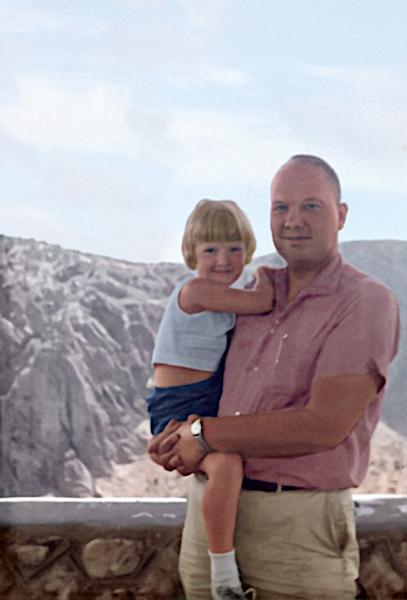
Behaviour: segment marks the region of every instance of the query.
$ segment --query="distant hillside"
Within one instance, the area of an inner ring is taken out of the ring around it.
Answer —
[[[187,270],[180,264],[147,264],[133,263],[71,251],[41,242],[2,237],[0,241],[0,439],[1,496],[56,494],[79,496],[96,494],[96,481],[107,481],[120,465],[139,462],[145,451],[145,409],[144,400],[155,333],[167,298],[175,283]],[[342,253],[348,261],[379,278],[392,288],[400,302],[403,321],[406,315],[406,286],[407,242],[381,241],[377,242],[350,242],[342,245]],[[406,340],[404,334],[399,355],[393,367],[383,417],[386,424],[403,436],[407,436],[407,383],[400,370],[406,359]],[[276,256],[262,257],[256,262],[275,261]]]

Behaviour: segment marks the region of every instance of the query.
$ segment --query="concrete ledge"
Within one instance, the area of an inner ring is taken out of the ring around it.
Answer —
[[[0,599],[8,600],[179,600],[183,598],[177,574],[177,564],[181,530],[185,515],[186,500],[177,498],[95,499],[34,498],[0,499]],[[361,554],[360,587],[359,598],[375,600],[407,599],[407,496],[378,496],[363,495],[354,497],[356,508],[358,537]]]
[[[154,526],[164,527],[182,526],[185,517],[186,503],[185,498],[114,498],[90,499],[42,497],[25,497],[21,498],[0,499],[0,526],[52,524],[66,525],[80,523],[90,525],[149,527]]]

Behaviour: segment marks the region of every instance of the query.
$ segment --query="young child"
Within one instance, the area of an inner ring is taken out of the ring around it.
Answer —
[[[271,311],[274,296],[272,286],[264,270],[260,269],[255,275],[255,286],[248,291],[229,287],[240,277],[245,265],[250,262],[256,246],[255,238],[247,217],[234,201],[201,200],[196,206],[187,221],[182,243],[182,250],[186,265],[197,273],[183,279],[177,286],[170,297],[158,331],[152,360],[154,365],[154,390],[147,400],[153,435],[161,432],[170,419],[186,420],[189,415],[216,416],[222,388],[223,372],[223,357],[227,348],[228,334],[235,325],[235,314],[254,314]],[[241,585],[234,550],[234,530],[243,475],[241,455],[215,452],[207,454],[200,464],[200,470],[208,477],[203,502],[203,514],[208,542],[211,570],[211,587],[214,600],[245,598]]]

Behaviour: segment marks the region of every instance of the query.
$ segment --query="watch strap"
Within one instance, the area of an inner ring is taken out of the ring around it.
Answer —
[[[204,437],[203,433],[202,420],[198,417],[191,425],[191,432],[193,436],[198,442],[203,450],[207,453],[215,452],[214,450],[208,443]]]

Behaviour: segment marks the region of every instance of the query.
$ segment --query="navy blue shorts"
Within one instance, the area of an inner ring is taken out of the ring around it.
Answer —
[[[205,380],[195,383],[178,386],[166,387],[158,387],[154,388],[150,396],[146,399],[147,403],[150,420],[151,431],[154,435],[161,432],[172,418],[181,421],[186,420],[189,415],[194,414],[201,416],[216,416],[218,412],[218,407],[223,385],[223,368],[219,368],[212,376]]]

